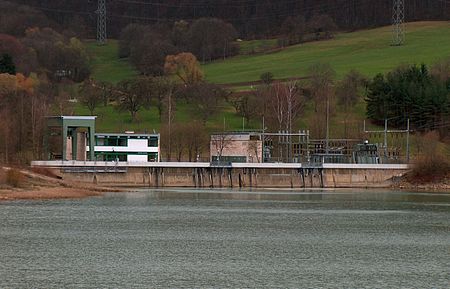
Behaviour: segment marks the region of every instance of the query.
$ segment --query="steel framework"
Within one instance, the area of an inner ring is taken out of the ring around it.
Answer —
[[[107,40],[106,31],[106,18],[107,20],[106,11],[106,0],[98,0],[98,9],[96,10],[97,18],[97,42],[100,46],[101,45],[105,44]]]
[[[392,36],[392,45],[397,46],[403,45],[405,40],[404,19],[405,19],[404,0],[393,0],[393,6],[392,23],[393,27]]]

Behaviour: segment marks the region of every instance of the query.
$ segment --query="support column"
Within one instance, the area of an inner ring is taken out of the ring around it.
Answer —
[[[89,141],[89,159],[90,161],[94,161],[95,159],[95,154],[94,150],[95,144],[95,129],[93,126],[89,126],[91,127],[88,127]]]
[[[64,161],[66,160],[67,142],[67,138],[68,128],[67,126],[63,124],[62,129],[62,142],[63,140],[62,149],[62,160]]]
[[[49,151],[49,135],[51,130],[49,126],[48,127],[48,123],[44,129],[43,147],[44,155],[44,160],[50,160]]]
[[[72,137],[72,160],[77,160],[78,145],[77,128],[73,128],[71,131]]]

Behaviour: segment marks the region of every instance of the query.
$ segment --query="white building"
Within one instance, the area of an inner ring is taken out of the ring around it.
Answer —
[[[105,161],[116,161],[139,162],[160,162],[160,134],[145,134],[123,133],[95,133],[95,144],[94,148],[96,160]],[[88,152],[90,147],[85,147]]]

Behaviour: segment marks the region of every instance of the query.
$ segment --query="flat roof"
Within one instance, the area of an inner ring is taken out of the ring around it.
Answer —
[[[262,131],[258,131],[257,130],[253,131],[238,131],[232,132],[234,131],[220,132],[214,132],[210,134],[212,135],[257,135],[262,134]]]
[[[96,116],[50,116],[45,118],[56,118],[60,119],[77,120],[94,120],[98,117]]]
[[[144,137],[148,137],[155,136],[159,137],[160,134],[156,133],[150,134],[145,134],[127,133],[95,133],[95,136],[120,136],[118,137],[125,136],[129,137],[131,136]]]

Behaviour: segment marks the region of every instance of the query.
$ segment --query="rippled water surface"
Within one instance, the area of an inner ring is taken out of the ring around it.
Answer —
[[[277,288],[450,288],[450,194],[437,194],[394,192],[374,192],[314,191],[310,192],[272,191],[243,192],[220,190],[158,190],[108,194],[105,196],[78,200],[0,202],[0,288],[222,288],[226,287]]]

